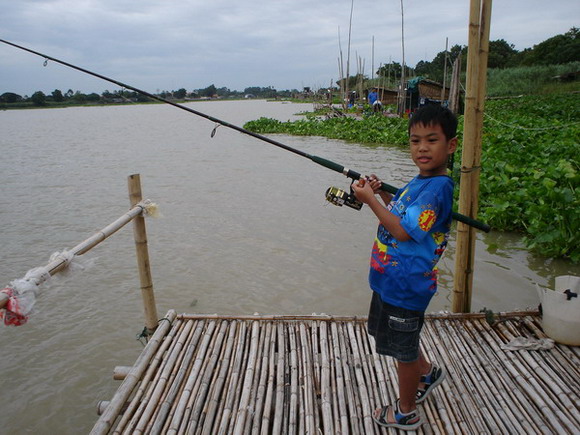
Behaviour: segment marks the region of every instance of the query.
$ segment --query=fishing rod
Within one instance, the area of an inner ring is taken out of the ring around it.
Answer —
[[[332,161],[318,156],[309,154],[275,140],[227,122],[191,108],[139,89],[119,81],[83,68],[58,59],[20,45],[1,39],[0,42],[16,48],[36,55],[45,59],[45,67],[49,60],[84,73],[112,83],[122,88],[131,90],[152,99],[165,103],[239,132],[253,137],[308,159],[326,168],[340,173],[353,180],[358,180],[364,177],[359,173]],[[363,206],[354,196],[352,192],[348,193],[335,187],[331,187],[326,192],[326,199],[333,204],[341,206],[345,205],[358,210]],[[490,232],[490,226],[465,215],[453,212],[452,217],[458,221],[485,232]],[[386,183],[382,182],[381,190],[395,195],[399,189]],[[215,128],[212,133],[212,138],[215,133]]]

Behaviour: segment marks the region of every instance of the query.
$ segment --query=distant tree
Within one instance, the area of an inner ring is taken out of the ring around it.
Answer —
[[[248,87],[244,89],[244,94],[248,95],[249,94],[256,96],[258,96],[260,93],[262,88],[260,87],[254,86],[252,87]]]
[[[261,96],[265,98],[272,98],[276,97],[277,92],[275,88],[272,86],[267,86],[269,87],[262,88],[261,91]]]
[[[580,61],[580,33],[579,29],[574,27],[564,34],[554,36],[534,46],[531,50],[527,50],[521,62],[525,65],[538,65],[561,64],[576,61]]]
[[[41,91],[37,91],[31,96],[31,100],[34,105],[39,106],[44,106],[46,103],[46,95]]]
[[[61,91],[57,89],[55,89],[51,94],[54,101],[57,102],[62,102],[64,99],[64,97]]]
[[[86,101],[87,97],[85,94],[79,91],[76,91],[72,97],[73,100],[78,103],[82,103]]]
[[[231,93],[230,89],[226,87],[221,87],[216,90],[216,93],[221,97],[225,97],[230,95]]]
[[[415,69],[415,73],[420,76],[428,76],[430,72],[431,68],[431,62],[421,60],[416,64]]]
[[[392,62],[382,65],[376,72],[377,76],[382,77],[389,77],[392,79],[400,79],[402,70],[401,64],[397,62]]]
[[[9,92],[3,93],[5,94],[0,95],[0,102],[9,103],[14,103],[22,100],[22,96],[19,95],[15,93]]]
[[[177,99],[184,99],[187,94],[187,92],[185,88],[182,88],[178,90],[173,92],[173,97]]]
[[[101,96],[100,98],[99,94],[95,93],[91,93],[85,96],[87,101],[96,102],[100,101]]]
[[[216,87],[213,84],[202,90],[201,91],[200,93],[202,96],[211,97],[215,95],[216,95],[217,91]]]
[[[72,89],[70,89],[65,93],[65,97],[68,98],[72,98],[74,95],[74,93]]]
[[[148,102],[152,100],[148,97],[144,95],[137,93],[136,97],[135,97],[138,102]]]
[[[500,40],[490,41],[489,43],[488,64],[488,68],[504,68],[512,65],[512,60],[518,52],[514,47],[514,45],[509,43],[502,39],[498,39]]]

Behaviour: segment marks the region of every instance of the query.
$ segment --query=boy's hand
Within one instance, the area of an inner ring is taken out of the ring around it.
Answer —
[[[382,184],[382,182],[375,174],[371,174],[367,179],[368,182],[376,195],[378,193],[381,191]]]
[[[375,194],[371,181],[367,182],[366,178],[362,178],[354,182],[353,182],[351,186],[356,197],[360,201],[367,204],[374,198]]]

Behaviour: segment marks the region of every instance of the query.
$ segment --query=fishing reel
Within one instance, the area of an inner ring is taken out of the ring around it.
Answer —
[[[349,194],[346,191],[336,187],[329,187],[325,194],[326,200],[333,204],[337,206],[342,206],[344,205],[352,208],[356,210],[361,210],[363,203],[358,200],[355,196],[351,187]]]

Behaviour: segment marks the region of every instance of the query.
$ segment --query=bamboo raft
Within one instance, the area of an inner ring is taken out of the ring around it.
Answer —
[[[178,315],[171,310],[162,321],[132,368],[128,368],[120,387],[106,407],[91,434],[124,433],[173,434],[188,433],[359,434],[388,433],[370,418],[375,407],[394,401],[397,396],[397,376],[393,360],[376,354],[372,337],[367,336],[365,318],[322,316],[258,316]],[[557,345],[548,350],[504,350],[501,346],[517,337],[545,339],[537,312],[501,313],[492,324],[484,314],[434,314],[427,317],[422,338],[424,351],[448,369],[448,377],[419,408],[426,419],[418,433],[454,434],[479,433],[524,433],[529,434],[580,433],[580,348]]]

